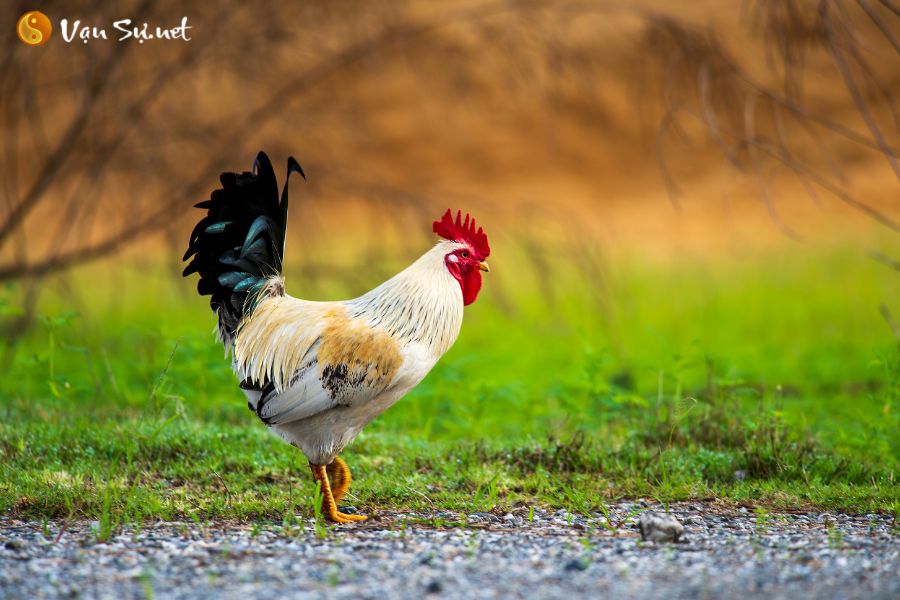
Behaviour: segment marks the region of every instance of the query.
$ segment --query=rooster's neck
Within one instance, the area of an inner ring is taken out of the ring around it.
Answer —
[[[351,314],[368,320],[371,325],[385,328],[389,333],[406,342],[416,342],[427,346],[438,357],[447,351],[457,338],[461,327],[463,315],[463,299],[459,284],[446,268],[444,257],[459,246],[456,242],[442,241],[407,268],[368,293],[348,303]]]

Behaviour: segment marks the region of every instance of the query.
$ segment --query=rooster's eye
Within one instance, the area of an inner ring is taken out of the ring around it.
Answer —
[[[469,256],[469,255],[468,251],[463,251],[461,254],[462,257],[464,258],[468,258]]]

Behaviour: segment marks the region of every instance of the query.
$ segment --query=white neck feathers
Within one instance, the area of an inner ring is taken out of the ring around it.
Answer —
[[[430,348],[438,357],[447,351],[457,338],[461,327],[463,315],[463,298],[459,283],[449,272],[444,261],[446,255],[462,245],[455,242],[441,241],[407,268],[368,293],[347,303],[351,315],[367,319],[371,325],[384,327],[392,335],[406,342],[418,342]]]

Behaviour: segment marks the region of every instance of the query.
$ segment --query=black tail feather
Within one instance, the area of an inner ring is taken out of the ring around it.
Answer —
[[[254,162],[253,172],[223,173],[220,177],[222,187],[213,191],[209,199],[194,205],[209,212],[194,227],[183,260],[193,259],[184,270],[183,276],[199,273],[198,292],[202,295],[212,295],[210,306],[219,315],[220,331],[227,336],[231,337],[241,318],[253,310],[252,302],[246,301],[264,289],[269,278],[281,274],[285,243],[288,207],[288,183],[291,173],[297,172],[305,179],[302,169],[293,157],[288,158],[288,170],[280,201],[275,173],[265,152],[260,152]]]

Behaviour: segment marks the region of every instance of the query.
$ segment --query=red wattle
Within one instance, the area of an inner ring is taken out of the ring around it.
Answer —
[[[460,283],[462,290],[464,305],[469,305],[475,301],[482,285],[482,280],[481,271],[474,269],[466,274],[461,276]]]

